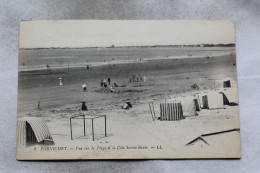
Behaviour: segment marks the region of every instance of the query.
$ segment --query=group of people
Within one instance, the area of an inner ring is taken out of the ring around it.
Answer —
[[[132,74],[132,76],[130,76],[129,81],[132,82],[140,82],[141,81],[146,82],[146,78],[147,80],[146,76],[139,75],[137,74],[138,75]]]
[[[106,82],[106,79],[102,79],[100,82],[100,86],[105,88],[109,87],[107,86],[110,85],[111,80],[109,77]]]

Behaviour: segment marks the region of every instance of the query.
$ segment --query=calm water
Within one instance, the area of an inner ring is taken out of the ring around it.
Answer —
[[[64,66],[78,64],[84,64],[96,62],[111,62],[121,60],[137,60],[141,58],[150,58],[160,56],[166,57],[169,56],[185,56],[189,55],[196,56],[209,56],[228,53],[235,52],[235,47],[229,47],[225,48],[221,47],[205,48],[195,47],[193,48],[106,48],[84,49],[45,49],[23,50],[19,50],[19,68],[42,67],[46,67],[47,64],[51,66]]]

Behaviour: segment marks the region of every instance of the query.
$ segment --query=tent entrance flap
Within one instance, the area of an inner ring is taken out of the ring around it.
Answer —
[[[231,86],[231,81],[229,79],[228,81],[224,81],[223,83],[223,87],[226,88],[230,88]]]
[[[202,108],[205,109],[209,109],[208,102],[208,96],[206,95],[204,96],[202,96],[202,106],[203,104]]]
[[[27,121],[26,124],[26,143],[29,144],[33,143],[37,143],[37,140],[34,132],[31,126]]]
[[[196,111],[200,111],[200,108],[198,99],[194,99],[195,107],[196,107]]]

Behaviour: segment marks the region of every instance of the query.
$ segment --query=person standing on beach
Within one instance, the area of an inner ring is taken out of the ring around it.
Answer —
[[[146,76],[143,76],[143,81],[146,82],[146,78],[147,80]]]
[[[103,79],[103,87],[106,88],[107,88],[107,83],[105,79]]]
[[[103,78],[100,82],[100,86],[103,87],[104,81],[103,83]]]
[[[110,86],[110,77],[108,77],[108,83]]]

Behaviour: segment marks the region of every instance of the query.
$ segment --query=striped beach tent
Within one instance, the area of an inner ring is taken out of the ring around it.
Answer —
[[[161,103],[160,106],[160,120],[163,121],[176,121],[184,119],[183,113],[182,106],[180,102],[175,102],[177,103]]]
[[[22,118],[18,118],[17,127],[17,145],[20,146],[26,146],[27,144],[46,143],[50,144],[54,144],[52,137],[46,123],[42,118],[30,117],[20,117]]]

